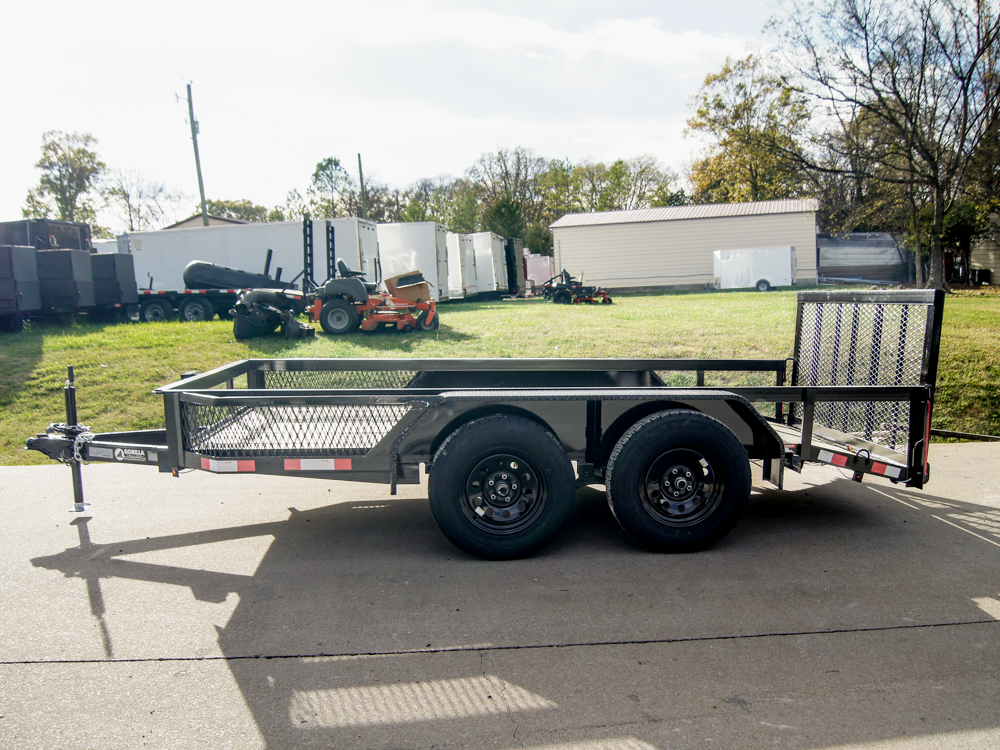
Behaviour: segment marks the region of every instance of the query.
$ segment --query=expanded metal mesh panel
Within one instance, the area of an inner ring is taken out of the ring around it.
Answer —
[[[923,304],[808,302],[801,304],[798,346],[798,385],[919,386],[921,382],[927,321],[927,306]],[[908,436],[909,402],[816,402],[814,422],[895,450],[904,448]],[[795,413],[801,417],[803,407],[798,404]]]
[[[266,387],[270,389],[331,389],[350,388],[359,389],[382,388],[402,388],[408,386],[418,372],[398,370],[399,371],[269,371],[264,373]]]
[[[286,406],[207,406],[182,402],[185,449],[213,458],[316,457],[363,457],[383,439],[411,408],[407,405],[389,404]]]
[[[211,387],[214,389],[227,389],[231,388],[240,389],[246,389],[248,386],[248,377],[244,374],[236,376],[231,382],[223,382]]]
[[[736,371],[706,371],[704,375],[704,385],[708,387],[739,387],[772,386],[777,384],[777,377],[775,372]],[[666,386],[675,387],[693,387],[697,385],[697,376],[695,371],[656,371],[656,374]]]

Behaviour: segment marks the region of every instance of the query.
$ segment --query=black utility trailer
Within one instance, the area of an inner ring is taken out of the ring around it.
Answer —
[[[77,423],[73,383],[67,385],[67,423],[29,440],[27,446],[72,465],[77,508],[83,510],[80,462],[99,461],[154,465],[164,472],[197,469],[222,473],[262,473],[386,483],[418,483],[420,464],[426,467],[431,510],[443,532],[460,548],[481,557],[499,559],[530,555],[551,541],[569,519],[577,486],[604,483],[614,517],[639,544],[662,551],[693,551],[714,543],[735,525],[749,500],[752,461],[760,465],[760,478],[781,489],[785,470],[800,471],[808,461],[840,466],[858,480],[871,473],[920,489],[928,479],[927,449],[940,337],[943,294],[935,291],[883,292],[807,292],[799,295],[794,355],[792,360],[560,359],[301,359],[240,361],[157,389],[165,401],[165,429],[96,435]]]

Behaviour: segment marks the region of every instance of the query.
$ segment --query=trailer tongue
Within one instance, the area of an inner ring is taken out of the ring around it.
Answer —
[[[571,515],[577,486],[604,483],[615,518],[641,545],[662,551],[691,551],[713,544],[736,524],[750,497],[750,461],[760,464],[761,479],[781,488],[784,470],[800,471],[807,462],[839,465],[859,480],[872,473],[919,489],[928,480],[927,447],[939,345],[943,294],[932,291],[908,292],[813,292],[800,294],[790,385],[786,383],[787,360],[417,359],[367,360],[331,359],[244,360],[164,386],[165,429],[97,434],[76,422],[73,373],[66,385],[67,421],[28,441],[27,446],[73,467],[75,510],[84,509],[80,463],[94,461],[156,465],[163,473],[195,468],[216,473],[262,473],[386,483],[418,483],[420,463],[427,467],[431,508],[442,531],[460,548],[485,558],[502,559],[530,555],[552,541]]]

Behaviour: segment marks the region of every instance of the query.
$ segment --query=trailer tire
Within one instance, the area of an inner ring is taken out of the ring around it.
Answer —
[[[323,305],[320,316],[320,322],[323,329],[327,334],[337,335],[349,333],[357,329],[360,324],[360,317],[352,303],[344,299],[336,298],[328,301]]]
[[[530,556],[550,543],[564,528],[574,508],[576,484],[571,463],[557,438],[537,423],[518,417],[496,415],[472,421],[453,432],[437,450],[431,466],[428,489],[432,514],[441,530],[453,544],[468,553],[485,559],[502,560]]]
[[[17,333],[23,330],[24,324],[23,318],[17,313],[0,316],[0,332],[9,333]]]
[[[726,535],[741,518],[749,499],[751,479],[747,453],[737,436],[722,422],[699,412],[678,409],[659,412],[637,422],[619,440],[610,457],[605,478],[609,506],[622,528],[639,544],[658,552],[692,552],[710,546]]]
[[[418,317],[416,322],[417,328],[421,331],[428,332],[438,329],[440,324],[440,315],[435,311],[433,320],[428,323],[427,319],[429,315],[429,310],[424,310]]]
[[[771,286],[766,279],[762,279],[756,282],[755,288],[760,292],[767,292],[771,290]]]
[[[571,304],[573,301],[573,295],[567,290],[558,290],[552,297],[552,301],[557,304]]]
[[[179,308],[178,314],[180,319],[184,321],[191,322],[207,321],[212,320],[215,315],[215,311],[213,305],[208,299],[198,298],[192,298],[183,301]]]
[[[144,301],[140,306],[139,317],[142,322],[161,322],[171,320],[174,315],[173,305],[169,301],[162,299],[155,298]]]

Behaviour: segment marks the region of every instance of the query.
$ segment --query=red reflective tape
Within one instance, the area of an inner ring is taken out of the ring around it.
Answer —
[[[284,459],[284,469],[287,471],[297,471],[301,469],[301,463],[299,459]]]
[[[352,470],[352,459],[335,459],[334,463],[335,467],[335,470]]]
[[[237,471],[242,472],[255,472],[255,460],[238,460],[237,463]]]
[[[831,461],[832,464],[837,466],[844,467],[848,464],[848,457],[844,455],[834,454]]]
[[[201,465],[201,470],[211,470],[211,463],[209,459],[203,457],[200,459]]]

